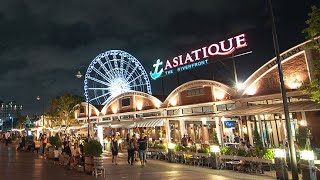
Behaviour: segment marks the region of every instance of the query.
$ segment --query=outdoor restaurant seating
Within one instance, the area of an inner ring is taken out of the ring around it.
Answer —
[[[219,161],[215,162],[214,156],[213,158],[210,153],[204,153],[184,151],[173,151],[169,154],[167,150],[159,149],[149,148],[148,153],[148,158],[163,160],[168,160],[169,162],[190,165],[195,166],[199,166],[212,167],[214,163],[219,163],[217,164],[218,169],[226,169],[248,173],[264,173],[264,170],[271,170],[272,168],[273,160],[268,160],[256,157],[237,156],[233,155],[219,155],[217,160]],[[236,144],[231,144],[234,145]]]

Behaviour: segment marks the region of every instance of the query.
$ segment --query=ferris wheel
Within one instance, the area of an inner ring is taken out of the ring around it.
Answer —
[[[105,52],[98,55],[89,65],[85,75],[84,84],[85,95],[87,102],[100,105],[104,105],[109,103],[111,99],[125,92],[134,91],[139,91],[147,93],[152,95],[151,89],[151,85],[147,74],[145,70],[139,61],[134,57],[128,53],[120,50],[110,50]]]

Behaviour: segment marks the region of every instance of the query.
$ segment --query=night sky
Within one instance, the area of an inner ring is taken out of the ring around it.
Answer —
[[[249,0],[245,1],[225,0],[203,0],[199,1],[183,0],[167,0],[157,1],[133,0],[114,1],[92,0],[62,0],[50,1],[35,0],[29,1],[12,0],[0,2],[0,83],[0,98],[4,101],[14,100],[19,104],[23,105],[23,114],[31,115],[42,111],[42,101],[47,106],[47,100],[68,91],[83,96],[83,80],[78,80],[74,76],[80,66],[88,64],[100,53],[113,49],[121,49],[136,57],[145,68],[148,73],[152,68],[152,64],[159,58],[165,60],[190,51],[241,33],[247,34],[249,46],[253,53],[236,59],[236,64],[239,81],[243,81],[257,69],[274,56],[270,22],[266,4],[266,0]],[[301,32],[305,26],[305,20],[312,4],[319,1],[304,0],[280,1],[273,1],[280,48],[281,52],[290,48],[304,41],[304,36]],[[205,68],[199,68],[179,74],[180,84],[197,78],[206,79],[214,79],[232,86],[234,82],[231,59],[226,59],[209,65]],[[178,85],[175,74],[164,78],[165,84],[165,94],[167,94]],[[153,94],[162,94],[160,81],[152,81]],[[42,96],[41,103],[36,100],[37,95]],[[83,73],[86,69],[81,69]]]

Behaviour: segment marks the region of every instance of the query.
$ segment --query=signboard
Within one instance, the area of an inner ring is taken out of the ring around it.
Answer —
[[[157,61],[154,65],[153,63],[154,71],[150,71],[150,75],[153,80],[155,80],[164,75],[169,75],[174,73],[183,71],[202,66],[207,65],[209,62],[208,58],[216,56],[225,56],[229,55],[233,53],[238,49],[242,48],[247,47],[247,42],[245,34],[241,34],[226,40],[224,40],[192,51],[182,55],[179,55],[171,59],[164,62],[159,59]]]

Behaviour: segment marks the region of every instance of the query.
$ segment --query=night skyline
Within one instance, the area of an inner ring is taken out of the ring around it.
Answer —
[[[249,46],[253,53],[236,59],[239,81],[243,81],[263,64],[274,57],[270,24],[265,2],[250,1],[246,3],[227,1],[205,1],[201,3],[170,2],[168,1],[139,3],[125,2],[110,3],[109,2],[91,1],[89,5],[86,1],[72,1],[49,3],[39,1],[23,2],[13,0],[9,2],[2,2],[0,8],[1,37],[0,44],[1,49],[0,54],[1,58],[0,65],[1,80],[0,99],[7,101],[13,100],[24,106],[23,113],[31,115],[35,112],[42,113],[42,105],[35,99],[38,95],[47,100],[64,92],[72,92],[79,95],[83,95],[83,80],[77,80],[74,76],[80,66],[89,64],[100,53],[113,49],[121,49],[131,54],[138,59],[148,72],[152,70],[152,65],[158,58],[163,59],[172,57],[206,45],[212,42],[217,42],[231,36],[243,33],[247,34]],[[305,26],[307,15],[313,2],[305,1],[291,1],[290,5],[285,2],[273,2],[276,19],[280,48],[282,52],[305,41],[302,31]],[[232,82],[233,75],[229,68],[231,61],[226,60],[221,63],[215,63],[202,72],[196,69],[191,71],[203,79],[210,79],[214,75],[215,79],[223,83]],[[170,85],[165,88],[165,95],[177,87],[176,77],[173,75],[164,79]],[[151,81],[153,94],[161,94],[160,81]],[[180,74],[181,83],[194,79],[188,71]],[[81,69],[83,74],[85,69]]]

